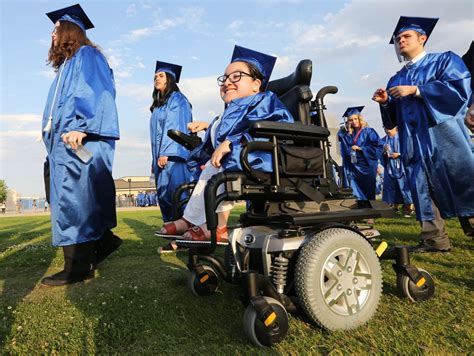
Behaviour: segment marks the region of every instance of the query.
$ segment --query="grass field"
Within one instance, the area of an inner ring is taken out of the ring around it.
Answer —
[[[303,316],[290,316],[290,333],[284,341],[270,349],[256,349],[244,337],[242,326],[243,307],[239,301],[240,287],[222,283],[217,293],[205,298],[193,297],[186,286],[187,272],[185,265],[188,253],[166,256],[157,255],[157,248],[167,242],[153,236],[153,232],[162,222],[156,210],[119,212],[116,233],[124,239],[123,246],[99,267],[96,279],[70,286],[51,288],[43,287],[38,283],[43,276],[61,270],[63,262],[61,251],[50,246],[50,225],[48,216],[1,218],[0,226],[0,353],[17,354],[234,354],[274,353],[291,354],[305,353],[324,354],[356,353],[429,354],[470,354],[474,353],[473,302],[474,242],[463,235],[457,221],[449,221],[448,228],[454,247],[450,254],[419,254],[412,257],[412,262],[433,274],[436,284],[435,299],[421,303],[413,303],[399,297],[396,289],[395,274],[389,261],[383,261],[384,279],[384,292],[376,315],[368,324],[352,331],[327,333],[307,322]],[[376,226],[389,243],[415,244],[419,228],[414,219],[378,219]],[[236,210],[231,217],[235,221],[238,215]]]

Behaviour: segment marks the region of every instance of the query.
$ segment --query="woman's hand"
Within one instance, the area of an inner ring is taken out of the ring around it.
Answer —
[[[192,122],[187,125],[188,130],[193,133],[205,130],[209,127],[209,123],[208,122],[204,122],[196,121],[197,122]]]
[[[217,168],[221,168],[221,161],[223,157],[227,154],[231,152],[230,145],[231,142],[226,140],[227,141],[222,142],[216,149],[212,155],[210,160],[212,165]]]
[[[82,141],[87,135],[86,133],[75,131],[71,131],[61,136],[63,141],[66,145],[70,145],[70,146],[73,150],[77,150],[77,149],[81,144],[82,146]]]
[[[354,151],[359,151],[362,149],[359,147],[360,146],[354,145],[350,148]]]
[[[166,167],[168,160],[168,156],[162,156],[158,158],[158,164],[159,168],[163,169],[164,168]]]
[[[400,153],[392,153],[392,156],[390,156],[394,159],[398,159],[396,158],[400,157]]]

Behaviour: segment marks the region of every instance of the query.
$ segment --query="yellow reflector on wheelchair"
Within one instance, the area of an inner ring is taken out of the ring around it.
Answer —
[[[209,275],[207,274],[206,274],[202,277],[201,277],[199,281],[201,282],[199,283],[203,283],[209,279]]]
[[[416,283],[417,287],[421,287],[422,286],[426,283],[426,279],[423,277]]]
[[[273,312],[265,319],[264,323],[266,327],[267,325],[267,327],[272,324],[272,323],[276,318],[276,314],[277,313]]]
[[[382,241],[380,245],[377,247],[376,251],[375,251],[378,257],[380,257],[387,248],[388,246],[387,242],[383,241]]]

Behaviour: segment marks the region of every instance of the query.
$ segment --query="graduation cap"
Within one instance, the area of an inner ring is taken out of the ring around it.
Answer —
[[[179,81],[182,69],[182,66],[170,63],[158,61],[156,61],[156,66],[155,73],[160,72],[165,72],[173,76],[177,84]]]
[[[55,24],[58,20],[71,22],[79,26],[84,32],[88,29],[94,28],[94,26],[90,20],[87,15],[79,4],[77,4],[68,7],[47,13],[46,14],[50,19]]]
[[[357,115],[360,114],[365,106],[358,106],[356,107],[348,107],[342,116],[345,117],[349,117],[353,115]]]
[[[425,45],[434,28],[439,18],[412,17],[401,16],[397,24],[389,43],[394,45],[394,39],[401,33],[409,30],[413,30],[423,35],[427,35],[427,40],[425,41]]]
[[[244,62],[249,63],[255,66],[261,73],[263,77],[262,86],[265,89],[267,85],[272,72],[277,58],[266,54],[249,49],[236,45],[235,44],[234,50],[231,61],[231,63],[236,62]]]

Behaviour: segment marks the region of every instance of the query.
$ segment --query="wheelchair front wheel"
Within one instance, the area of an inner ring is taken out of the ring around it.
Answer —
[[[351,230],[342,228],[329,228],[307,238],[307,241],[301,249],[296,265],[295,273],[295,290],[302,308],[308,316],[318,325],[328,330],[346,330],[355,328],[365,323],[372,318],[377,308],[382,293],[382,274],[379,260],[374,250],[364,237]]]
[[[213,293],[217,290],[218,284],[218,277],[215,271],[209,266],[203,264],[203,272],[198,275],[195,270],[191,271],[188,280],[188,286],[193,294],[193,295],[198,296],[204,296],[209,295]]]
[[[422,269],[418,269],[421,274],[425,280],[423,286],[418,286],[411,280],[407,274],[403,273],[397,274],[397,289],[401,292],[402,296],[406,297],[413,302],[420,301],[424,301],[429,299],[433,297],[435,290],[435,286],[433,278],[426,270]]]
[[[289,326],[289,321],[287,312],[283,305],[278,301],[270,297],[263,297],[273,308],[275,315],[270,315],[270,317],[263,321],[258,318],[256,310],[252,304],[248,305],[244,313],[243,322],[244,331],[247,338],[255,345],[260,347],[269,346],[280,342],[286,337]]]

